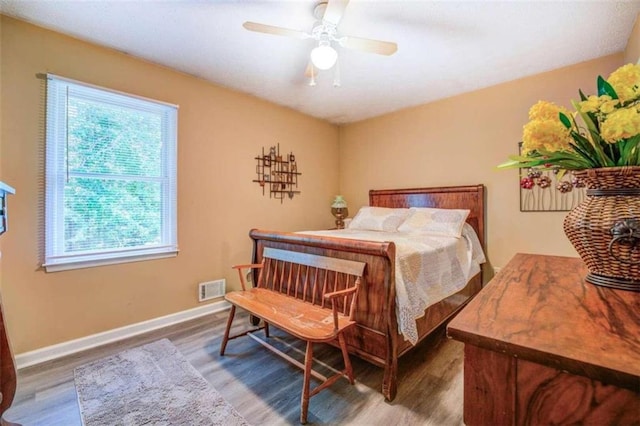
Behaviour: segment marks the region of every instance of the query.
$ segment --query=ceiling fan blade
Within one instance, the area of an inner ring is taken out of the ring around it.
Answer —
[[[356,50],[384,55],[393,55],[397,50],[397,44],[393,42],[374,40],[349,36],[340,38],[339,42],[342,47]]]
[[[329,0],[325,11],[322,19],[336,26],[337,26],[340,21],[349,2],[349,0]]]
[[[243,24],[244,28],[248,30],[257,32],[270,34],[290,37],[300,39],[307,39],[311,37],[309,34],[301,31],[279,27],[263,24],[248,21]]]

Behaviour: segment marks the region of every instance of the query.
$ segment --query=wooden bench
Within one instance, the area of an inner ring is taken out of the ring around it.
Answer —
[[[225,299],[232,304],[219,355],[224,355],[228,340],[248,334],[251,330],[230,337],[229,335],[237,306],[264,321],[265,337],[269,338],[269,324],[275,326],[302,340],[307,341],[304,365],[266,342],[260,341],[263,345],[304,370],[300,422],[304,424],[307,420],[309,399],[344,376],[353,384],[353,373],[343,332],[356,323],[353,319],[358,290],[366,263],[271,248],[264,248],[262,263],[234,266],[238,271],[243,291],[236,291],[225,294]],[[344,370],[328,378],[312,370],[313,352],[313,342],[330,342],[335,340],[339,343],[344,361]],[[244,277],[244,269],[260,268],[255,288],[247,288]],[[321,384],[310,391],[310,379],[312,375],[321,380]]]

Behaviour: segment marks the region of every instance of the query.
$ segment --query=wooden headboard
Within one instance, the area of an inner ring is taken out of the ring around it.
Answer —
[[[398,208],[423,207],[458,209],[467,209],[471,211],[466,221],[474,228],[483,247],[485,247],[484,220],[484,186],[480,184],[471,186],[460,186],[425,188],[378,190],[369,190],[369,206]]]

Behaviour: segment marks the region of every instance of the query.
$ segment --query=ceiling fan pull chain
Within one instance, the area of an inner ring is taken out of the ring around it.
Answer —
[[[315,74],[314,70],[315,71],[313,64],[310,64],[311,74],[310,79],[309,86],[316,86]]]
[[[334,79],[333,86],[336,87],[340,87],[341,85],[340,74],[339,55],[338,58],[337,57],[336,62],[334,74]]]

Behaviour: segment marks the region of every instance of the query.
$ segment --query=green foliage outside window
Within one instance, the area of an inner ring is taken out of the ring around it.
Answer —
[[[125,248],[160,243],[162,226],[161,189],[160,177],[162,156],[161,121],[157,115],[118,106],[114,107],[85,99],[70,97],[68,116],[68,177],[64,190],[64,229],[65,251],[69,252]]]

